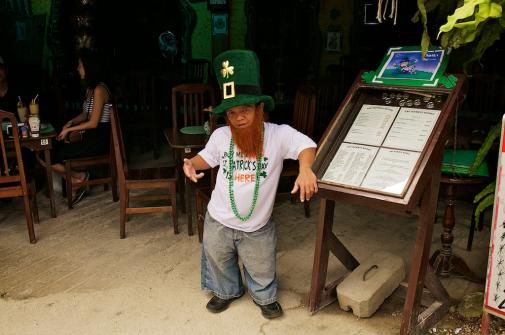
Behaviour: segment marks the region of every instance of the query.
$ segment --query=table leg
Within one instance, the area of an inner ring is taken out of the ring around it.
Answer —
[[[438,274],[442,277],[449,277],[451,273],[454,273],[460,275],[473,282],[481,283],[485,280],[479,277],[470,269],[462,258],[454,254],[452,250],[452,245],[454,237],[452,231],[455,225],[454,204],[452,200],[449,200],[445,210],[443,221],[443,231],[441,235],[441,239],[442,247],[433,254],[430,259],[430,262],[433,266],[437,274]]]
[[[178,182],[178,188],[180,196],[180,200],[179,207],[182,213],[186,213],[187,211],[186,206],[187,202],[186,195],[186,178],[183,169],[183,158],[185,157],[183,152],[179,151],[177,151],[175,157],[176,162],[176,167],[178,170],[179,179]],[[185,190],[182,193],[181,190]]]
[[[56,209],[55,202],[53,185],[52,172],[50,154],[49,150],[44,150],[44,156],[46,171],[47,188],[49,196],[50,202],[51,213],[51,217],[56,218],[57,214],[56,213]]]

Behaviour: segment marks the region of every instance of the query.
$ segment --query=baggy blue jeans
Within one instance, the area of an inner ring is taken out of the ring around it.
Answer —
[[[239,297],[244,293],[244,289],[238,259],[242,259],[244,274],[249,292],[254,301],[260,305],[266,305],[277,301],[276,254],[276,244],[277,238],[275,224],[271,219],[265,226],[254,232],[245,232],[227,227],[216,221],[207,213],[205,218],[201,265],[201,286],[203,290],[209,291],[221,299],[229,299]]]

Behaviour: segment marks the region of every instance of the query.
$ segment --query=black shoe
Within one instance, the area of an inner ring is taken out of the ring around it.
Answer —
[[[85,197],[88,193],[87,189],[84,187],[82,187],[77,190],[73,200],[72,205],[73,206],[80,202],[81,200],[85,198]]]
[[[272,319],[277,318],[283,315],[283,311],[281,305],[277,302],[272,303],[265,305],[259,305],[259,304],[255,302],[255,304],[259,306],[261,310],[263,316],[268,319]]]
[[[242,295],[241,296],[233,298],[227,299],[222,299],[216,296],[213,296],[209,301],[206,306],[207,310],[208,310],[213,313],[219,313],[227,309],[231,303],[233,301],[241,297]]]

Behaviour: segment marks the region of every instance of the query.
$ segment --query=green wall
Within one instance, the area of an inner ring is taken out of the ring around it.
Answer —
[[[212,43],[211,20],[211,12],[208,10],[206,2],[200,2],[191,4],[195,10],[197,15],[197,23],[192,38],[192,58],[202,58],[211,61],[212,59]],[[244,7],[246,0],[233,0],[230,5],[229,18],[229,44],[231,49],[245,48],[245,41],[247,30],[247,24]]]
[[[196,12],[197,20],[195,28],[192,37],[192,57],[197,58],[206,59],[210,61],[212,57],[211,42],[211,17],[210,12],[207,8],[207,2],[201,2],[199,3],[193,3],[192,6]]]
[[[247,19],[246,19],[244,7],[246,0],[237,0],[231,1],[230,16],[230,49],[243,49],[245,46],[245,42],[247,30]]]
[[[46,26],[44,36],[44,42],[43,59],[41,60],[42,64],[41,64],[43,68],[46,68],[46,65],[48,65],[47,59],[51,56],[51,53],[47,46],[46,40],[47,36],[47,28],[49,20],[50,8],[51,4],[51,0],[32,0],[32,9],[33,15],[46,14]]]

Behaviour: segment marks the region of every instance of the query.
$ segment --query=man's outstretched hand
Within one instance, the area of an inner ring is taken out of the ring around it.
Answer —
[[[187,177],[192,181],[196,183],[196,182],[204,176],[204,174],[205,173],[201,172],[197,174],[195,169],[190,159],[185,159],[187,158],[184,159],[183,170],[186,176]]]

